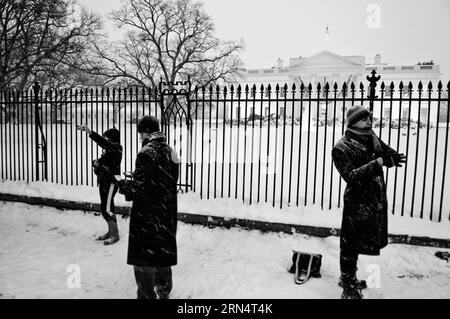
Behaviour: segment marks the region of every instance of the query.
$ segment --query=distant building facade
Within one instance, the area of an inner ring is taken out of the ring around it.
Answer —
[[[247,84],[251,87],[256,84],[256,97],[261,98],[260,89],[262,84],[266,90],[270,83],[273,99],[276,84],[283,86],[287,83],[288,89],[288,96],[290,96],[292,85],[296,85],[296,97],[299,98],[299,88],[302,82],[306,87],[311,83],[313,88],[312,93],[316,92],[317,85],[320,83],[322,87],[328,82],[330,86],[329,99],[334,97],[333,89],[334,83],[337,83],[340,98],[342,86],[346,82],[349,89],[352,82],[356,85],[355,98],[360,97],[360,82],[364,85],[366,90],[365,95],[367,97],[368,82],[365,77],[371,74],[372,70],[376,71],[381,77],[377,87],[378,91],[383,81],[386,87],[385,96],[390,97],[390,84],[394,82],[394,98],[398,97],[398,87],[402,80],[405,88],[403,95],[407,97],[407,88],[410,81],[416,97],[418,84],[420,80],[424,86],[423,96],[427,96],[427,85],[431,81],[435,90],[441,75],[439,65],[390,65],[383,62],[381,57],[378,53],[370,64],[366,62],[366,57],[361,55],[353,56],[344,56],[328,51],[323,51],[309,57],[290,58],[287,66],[284,65],[284,61],[279,59],[274,67],[262,69],[248,69],[244,71],[239,83],[243,89]],[[400,105],[395,101],[392,107],[384,105],[382,110],[381,105],[374,107],[374,117],[397,118],[407,116],[409,111],[409,106],[405,104]],[[294,106],[294,113],[288,103],[285,108],[279,109],[279,113],[298,118],[300,114],[300,108]],[[428,105],[421,103],[420,117],[423,121],[427,116]],[[411,106],[411,117],[418,116],[418,106]],[[335,117],[342,118],[342,105],[338,105]],[[263,102],[263,116],[267,116],[269,112],[267,104]],[[256,114],[261,113],[261,108],[257,106],[250,110]],[[246,115],[240,110],[234,110],[235,114]],[[313,118],[317,110],[311,110]],[[321,115],[326,105],[321,105],[322,110]],[[226,116],[230,116],[230,109]],[[432,111],[437,108],[430,107]],[[267,92],[263,96],[268,97]],[[434,113],[429,116],[433,118]]]

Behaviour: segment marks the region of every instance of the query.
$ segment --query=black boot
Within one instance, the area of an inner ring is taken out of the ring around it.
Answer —
[[[343,291],[341,295],[341,299],[363,299],[363,296],[360,290],[357,286],[357,283],[355,279],[348,279],[344,278],[342,278],[342,283]]]
[[[110,237],[111,227],[109,222],[107,220],[108,231],[104,235],[98,236],[96,240],[100,241],[108,239]]]
[[[354,278],[355,282],[356,288],[362,290],[367,288],[367,284],[365,280],[358,280],[356,277]],[[339,279],[338,284],[339,286],[343,288],[342,275]]]
[[[365,280],[363,283],[362,281],[358,282],[356,278],[357,266],[358,254],[351,249],[341,249],[340,256],[340,263],[341,275],[338,283],[343,289],[341,297],[343,299],[362,299],[363,297],[360,290],[363,285],[366,285]]]
[[[108,221],[108,224],[110,228],[110,237],[108,238],[104,241],[104,245],[110,245],[115,243],[119,241],[119,237],[118,228],[116,217],[114,214],[112,219]]]

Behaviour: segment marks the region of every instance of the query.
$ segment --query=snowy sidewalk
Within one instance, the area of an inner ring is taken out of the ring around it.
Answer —
[[[107,247],[93,240],[94,234],[100,234],[106,229],[101,217],[77,211],[59,211],[53,208],[32,206],[19,203],[0,202],[0,298],[135,298],[136,287],[132,267],[126,264],[128,232],[128,220],[119,218],[121,242]],[[213,229],[179,223],[178,239],[179,264],[173,268],[174,287],[171,298],[339,298],[341,291],[336,284],[339,274],[338,249],[340,240],[336,237],[314,238],[302,235],[266,234],[256,231]],[[434,253],[440,249],[405,245],[391,244],[377,257],[361,256],[359,264],[359,276],[364,279],[370,274],[366,271],[369,264],[379,264],[381,271],[381,288],[364,290],[365,298],[450,298],[450,264],[435,257]],[[285,270],[290,264],[291,249],[300,249],[323,254],[322,279],[313,278],[303,286],[295,286],[292,275]],[[79,265],[81,272],[81,288],[68,288],[66,283],[69,276],[68,266],[72,264]]]

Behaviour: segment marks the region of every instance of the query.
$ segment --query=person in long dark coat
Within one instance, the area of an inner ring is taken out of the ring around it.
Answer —
[[[137,295],[138,299],[168,298],[170,292],[172,288],[172,279],[171,266],[177,265],[177,248],[176,241],[177,219],[177,198],[178,158],[176,152],[167,144],[165,135],[159,131],[159,122],[155,117],[145,116],[138,123],[137,129],[141,136],[142,148],[137,155],[132,180],[120,180],[118,184],[120,193],[125,195],[126,200],[133,201],[131,209],[127,263],[134,266],[134,271],[138,289]]]
[[[341,276],[338,284],[343,287],[342,298],[363,298],[360,290],[366,287],[365,281],[359,281],[356,277],[358,254],[379,255],[381,249],[388,244],[388,238],[387,225],[388,221],[386,187],[382,166],[390,167],[399,166],[406,161],[406,157],[392,149],[376,136],[372,130],[371,113],[362,106],[353,106],[348,109],[346,117],[347,127],[344,136],[333,146],[332,155],[334,164],[340,174],[347,184],[344,194],[344,204],[340,240],[340,260]]]
[[[105,245],[110,245],[119,241],[119,233],[115,211],[114,198],[118,189],[116,180],[114,176],[120,174],[120,168],[123,148],[120,144],[120,132],[115,128],[107,129],[101,136],[97,133],[93,131],[87,126],[77,126],[78,130],[86,132],[95,143],[103,149],[101,157],[93,161],[94,172],[97,176],[97,180],[99,188],[100,202],[100,212],[107,224],[109,230],[103,235],[97,237],[97,240],[103,240]]]

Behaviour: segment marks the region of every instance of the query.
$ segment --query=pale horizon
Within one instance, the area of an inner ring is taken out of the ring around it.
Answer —
[[[324,0],[312,2],[301,0],[281,0],[275,1],[259,0],[204,0],[204,9],[212,18],[216,28],[216,36],[225,41],[243,41],[246,49],[240,54],[246,69],[267,68],[274,66],[278,58],[284,59],[284,65],[288,64],[290,58],[311,56],[325,50],[346,56],[365,55],[367,65],[372,62],[378,52],[382,57],[382,62],[394,65],[411,65],[432,60],[440,67],[442,81],[445,87],[450,78],[450,41],[446,40],[450,29],[450,2],[446,0],[421,1],[417,0],[374,1],[370,0]],[[87,8],[100,14],[105,19],[112,10],[120,8],[122,0],[99,0],[95,1],[79,0]],[[376,5],[380,10],[379,28],[368,26],[367,21],[374,11],[370,5]],[[118,39],[120,34],[113,24],[105,20],[105,29],[112,39]],[[328,39],[325,31],[327,26],[329,31]]]

